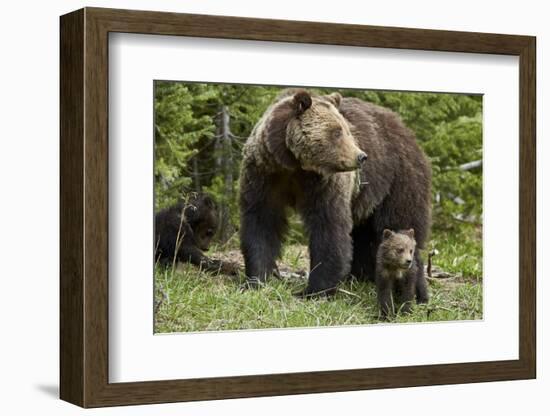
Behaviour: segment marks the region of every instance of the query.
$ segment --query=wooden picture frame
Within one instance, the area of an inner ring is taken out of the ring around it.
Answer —
[[[326,392],[525,379],[536,378],[536,285],[535,264],[536,243],[535,54],[535,37],[337,24],[92,8],[86,8],[62,16],[60,20],[61,110],[60,247],[60,394],[62,399],[83,407],[92,407]],[[519,359],[515,360],[348,370],[124,383],[109,383],[108,372],[108,40],[110,32],[305,43],[509,55],[519,56],[520,77],[519,108],[520,119],[519,246]]]

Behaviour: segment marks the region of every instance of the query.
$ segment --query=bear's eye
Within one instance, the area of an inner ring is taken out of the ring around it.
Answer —
[[[404,249],[402,248],[401,248],[397,250],[398,254],[403,254],[404,253]]]
[[[331,136],[332,140],[337,140],[341,137],[342,133],[342,129],[341,128],[337,128],[333,130],[332,129]]]
[[[410,251],[410,254],[414,253],[413,252],[412,248]]]

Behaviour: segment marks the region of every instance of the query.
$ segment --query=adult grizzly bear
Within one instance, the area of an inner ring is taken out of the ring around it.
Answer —
[[[418,248],[423,248],[430,228],[431,196],[431,168],[413,134],[392,111],[355,98],[344,98],[338,93],[322,96],[313,95],[304,90],[291,89],[282,92],[255,126],[244,148],[240,185],[241,231],[241,248],[244,256],[246,273],[251,285],[264,281],[276,268],[276,263],[287,227],[286,208],[293,206],[301,215],[309,237],[310,275],[303,296],[333,293],[338,283],[351,272],[356,277],[374,279],[377,249],[385,229],[414,229]],[[421,259],[417,248],[415,255],[419,276],[417,290],[418,301],[425,302],[428,297]]]

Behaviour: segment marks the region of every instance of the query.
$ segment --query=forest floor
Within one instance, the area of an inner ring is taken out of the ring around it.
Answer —
[[[270,279],[260,290],[241,291],[245,276],[234,277],[204,272],[189,264],[179,264],[175,269],[160,267],[155,268],[155,333],[302,327],[360,325],[387,322],[380,319],[378,311],[375,285],[369,282],[348,281],[341,284],[333,299],[300,299],[293,295],[305,286],[307,280],[295,272],[305,272],[308,268],[308,251],[306,246],[298,244],[287,244],[278,265],[285,279]],[[481,237],[477,231],[470,230],[459,235],[440,233],[432,238],[429,250],[438,249],[432,260],[434,270],[445,273],[433,273],[439,277],[429,278],[430,302],[424,305],[415,305],[411,314],[398,314],[388,321],[399,323],[460,320],[474,320],[482,318],[482,291]],[[232,244],[232,248],[213,247],[207,254],[211,257],[243,264],[241,253]]]

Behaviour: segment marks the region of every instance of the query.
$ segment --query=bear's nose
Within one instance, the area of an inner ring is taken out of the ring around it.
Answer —
[[[411,259],[407,259],[406,261],[407,265],[409,265],[413,262],[412,261]]]
[[[367,159],[367,154],[362,152],[357,156],[357,160],[359,164],[363,164]]]

